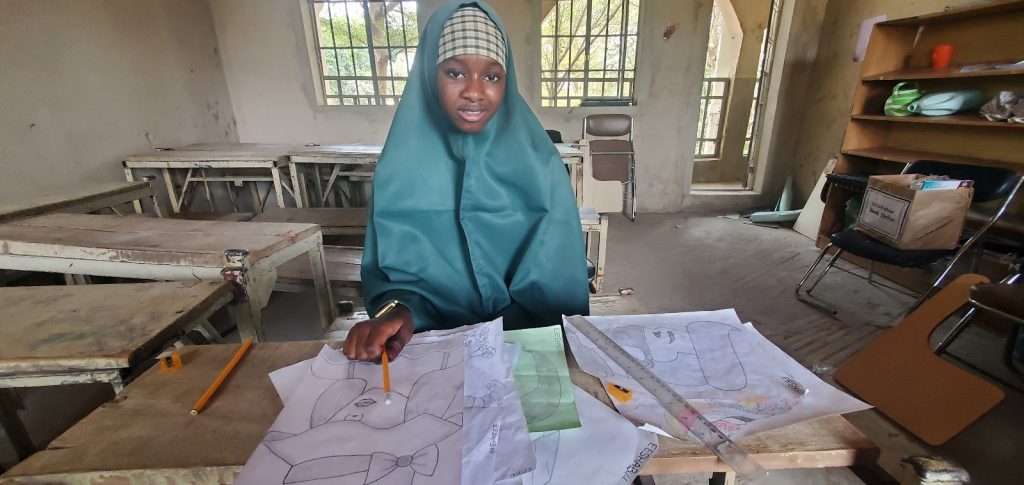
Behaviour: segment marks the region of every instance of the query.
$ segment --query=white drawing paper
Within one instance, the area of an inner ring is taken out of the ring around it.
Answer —
[[[460,482],[462,462],[464,344],[461,338],[453,337],[428,343],[410,342],[391,365],[392,385],[392,404],[385,404],[380,366],[371,363],[350,361],[341,353],[326,346],[310,363],[300,381],[287,380],[284,408],[237,478],[235,483],[268,484],[272,483],[293,484],[311,483],[395,485],[451,484]],[[296,373],[296,368],[286,368],[288,373]]]
[[[575,401],[582,427],[558,431],[530,433],[537,458],[537,468],[532,472],[521,477],[519,482],[502,482],[502,485],[517,483],[524,485],[549,485],[571,483],[598,485],[629,484],[633,480],[658,449],[657,435],[639,429],[630,422],[583,390],[574,386]]]

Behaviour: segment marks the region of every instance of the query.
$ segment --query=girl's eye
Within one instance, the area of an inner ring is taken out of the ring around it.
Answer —
[[[496,74],[487,74],[484,79],[489,82],[493,83],[497,83],[501,80],[500,76]]]
[[[461,71],[453,69],[448,69],[447,74],[450,78],[454,79],[458,79],[464,77],[464,75]]]

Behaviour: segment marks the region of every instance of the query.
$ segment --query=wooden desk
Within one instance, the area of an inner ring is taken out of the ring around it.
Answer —
[[[75,192],[44,196],[19,203],[0,207],[0,222],[55,212],[89,213],[108,208],[114,208],[123,204],[132,203],[136,213],[142,214],[141,200],[150,199],[156,217],[163,217],[156,199],[149,179],[125,183],[108,183],[91,186]]]
[[[193,281],[203,279],[235,281],[245,296],[244,304],[232,306],[234,317],[243,336],[262,339],[261,309],[266,305],[275,282],[277,267],[302,254],[308,254],[316,286],[322,320],[325,327],[333,320],[334,308],[329,283],[326,276],[321,234],[317,225],[199,221],[79,214],[52,214],[0,224],[0,269],[111,276],[140,279]]]
[[[280,411],[281,404],[266,373],[315,355],[322,342],[258,343],[207,410],[197,418],[188,414],[192,402],[238,347],[234,345],[215,345],[184,348],[185,370],[172,376],[151,370],[127,387],[119,400],[105,405],[54,441],[46,450],[36,453],[0,478],[0,483],[49,483],[119,477],[130,480],[230,483]],[[872,463],[877,459],[878,449],[842,417],[829,417],[772,431],[739,440],[740,444],[768,469],[836,467]],[[728,467],[700,444],[660,438],[658,452],[641,473],[645,474],[728,472]],[[573,382],[599,397],[607,395],[578,376],[578,368],[573,367]]]
[[[266,373],[314,356],[324,342],[291,342],[256,344],[205,411],[198,417],[189,416],[190,405],[237,348],[237,344],[189,347],[183,351],[184,367],[181,373],[168,375],[151,369],[125,389],[120,399],[102,407],[59,437],[45,450],[37,453],[0,477],[0,484],[30,484],[119,478],[135,481],[190,483],[230,483],[280,411],[282,405]],[[836,467],[875,462],[878,448],[843,418],[836,416],[790,426],[738,440],[766,469]],[[643,470],[643,475],[727,471],[727,466],[701,445],[661,438],[658,452]],[[582,372],[569,356],[572,381],[608,403],[596,379]],[[618,308],[638,308],[635,298],[614,296],[600,298],[594,307],[612,311]]]
[[[365,235],[368,215],[365,207],[350,207],[346,208],[332,207],[311,207],[295,208],[288,207],[286,208],[270,208],[252,218],[251,222],[300,223],[320,225],[323,235]]]
[[[300,193],[301,207],[310,207],[312,203],[325,207],[329,204],[341,207],[352,205],[365,205],[365,195],[351,190],[347,192],[336,184],[343,180],[363,184],[372,180],[373,170],[383,148],[379,145],[324,145],[298,148],[287,152],[290,162],[290,172],[292,179],[292,187],[297,187]],[[568,144],[556,144],[563,161],[569,168],[572,185],[578,201],[584,154],[579,148]],[[304,179],[306,171],[311,172],[316,194],[315,200],[310,197]],[[336,189],[341,191],[340,197],[335,196]],[[329,172],[322,171],[320,167],[325,167]]]
[[[225,183],[233,205],[237,204],[232,186],[242,186],[248,184],[253,201],[253,210],[260,211],[264,206],[257,183],[270,183],[279,208],[285,206],[285,190],[293,194],[292,187],[283,183],[282,169],[288,165],[287,157],[275,150],[238,148],[230,150],[166,150],[125,157],[123,163],[125,176],[129,182],[136,180],[135,170],[158,170],[163,176],[172,212],[177,213],[188,210],[200,185],[212,212],[219,212],[210,183]],[[237,205],[233,209],[237,212]]]
[[[205,319],[233,299],[231,284],[221,281],[18,287],[0,288],[0,303],[4,316],[0,323],[0,393],[7,388],[48,386],[99,382],[112,384],[115,393],[120,392],[128,372],[143,360],[152,357],[163,345],[201,325],[208,331],[212,329]],[[12,439],[18,454],[27,457],[33,447],[16,414],[9,409],[0,410],[4,428]]]

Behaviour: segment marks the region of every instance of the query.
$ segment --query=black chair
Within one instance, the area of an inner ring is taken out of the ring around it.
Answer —
[[[546,132],[553,143],[563,143],[562,135],[561,135],[560,131],[556,130],[546,130]]]
[[[1003,200],[1001,207],[976,231],[965,230],[965,234],[971,234],[957,248],[949,250],[900,250],[889,246],[851,228],[845,229],[832,235],[829,244],[824,247],[798,284],[795,290],[797,299],[815,308],[833,315],[837,313],[835,309],[821,301],[810,297],[812,291],[845,251],[873,262],[877,262],[905,268],[923,268],[948,258],[945,268],[933,281],[929,289],[919,295],[908,311],[912,311],[945,282],[953,267],[962,256],[973,248],[995,222],[1005,213],[1021,186],[1024,178],[1012,170],[999,168],[956,164],[938,161],[923,160],[907,164],[902,173],[909,174],[944,175],[954,179],[974,181],[974,193],[972,202],[986,203]],[[803,294],[802,288],[832,247],[836,249],[825,268]]]

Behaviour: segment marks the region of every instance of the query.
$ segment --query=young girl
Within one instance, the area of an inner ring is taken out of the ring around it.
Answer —
[[[376,170],[362,266],[362,280],[367,309],[372,314],[393,300],[399,304],[383,316],[355,324],[342,348],[349,359],[378,361],[385,344],[390,357],[396,356],[415,331],[450,328],[504,317],[505,329],[557,324],[561,314],[588,314],[587,270],[578,212],[564,166],[553,144],[518,90],[505,30],[491,7],[480,1],[457,1],[442,6],[431,16],[421,37],[412,69]]]

